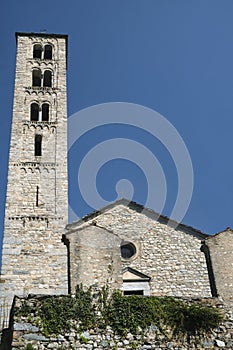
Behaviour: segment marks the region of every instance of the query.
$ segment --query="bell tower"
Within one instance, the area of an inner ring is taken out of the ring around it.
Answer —
[[[41,294],[56,294],[67,293],[67,259],[66,248],[61,241],[62,234],[67,221],[68,212],[67,159],[67,99],[66,82],[67,54],[67,35],[40,33],[16,33],[17,51],[13,113],[8,173],[8,178],[3,245],[0,291],[1,298],[10,303],[14,295]]]

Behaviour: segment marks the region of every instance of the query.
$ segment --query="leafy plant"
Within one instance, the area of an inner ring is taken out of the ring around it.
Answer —
[[[22,315],[35,322],[42,330],[45,335],[64,333],[72,328],[74,321],[78,321],[80,331],[98,327],[104,329],[109,325],[117,333],[121,335],[130,332],[136,334],[139,329],[144,330],[151,325],[155,325],[158,329],[162,330],[162,325],[166,325],[172,328],[175,333],[190,333],[194,334],[203,331],[208,331],[218,325],[222,321],[222,316],[218,310],[199,303],[188,305],[182,301],[171,297],[165,297],[123,296],[120,291],[114,291],[111,297],[108,290],[105,286],[96,297],[89,288],[86,292],[81,285],[76,288],[75,297],[67,296],[60,296],[46,297],[39,300],[36,305],[31,302],[24,301],[20,309],[17,309],[17,315]],[[34,317],[31,316],[34,309]]]
[[[76,292],[74,301],[73,316],[75,320],[79,320],[81,328],[85,330],[89,328],[92,328],[96,326],[97,318],[96,312],[96,308],[93,301],[93,295],[90,287],[87,291],[84,291],[82,285],[76,287]]]
[[[43,332],[47,335],[52,334],[56,334],[61,333],[70,329],[71,325],[71,321],[74,315],[74,299],[69,296],[63,296],[61,297],[49,297],[42,300],[40,309],[39,314],[43,328]]]
[[[35,307],[31,306],[28,301],[25,300],[24,299],[20,308],[19,307],[15,307],[14,312],[16,316],[19,315],[27,316],[32,313],[35,313]]]
[[[34,348],[31,343],[28,343],[26,347],[26,350],[34,350]]]
[[[135,296],[124,296],[118,291],[113,293],[112,297],[108,306],[108,321],[110,325],[116,332],[121,334],[129,331],[136,334],[139,326],[143,329],[150,325],[153,321],[157,322],[159,319],[154,311],[151,307],[153,306],[152,299],[143,297]]]
[[[80,342],[86,344],[88,344],[89,340],[82,335],[80,335]]]

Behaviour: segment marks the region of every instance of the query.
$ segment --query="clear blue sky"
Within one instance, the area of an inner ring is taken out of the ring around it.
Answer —
[[[192,200],[183,222],[211,234],[215,233],[233,225],[233,173],[232,150],[233,115],[233,0],[79,0],[64,1],[55,0],[35,2],[26,0],[18,1],[9,0],[2,4],[0,27],[1,50],[0,59],[0,87],[1,123],[0,134],[1,156],[0,179],[0,227],[2,232],[3,224],[12,105],[16,47],[14,32],[38,32],[45,29],[49,33],[64,33],[69,35],[68,86],[68,116],[88,106],[106,102],[130,102],[146,106],[159,112],[173,124],[182,137],[189,151],[192,160],[194,172],[194,188]],[[103,127],[79,141],[70,156],[70,197],[72,204],[76,203],[79,217],[91,210],[80,197],[76,181],[77,177],[78,163],[88,150],[102,140],[117,136],[134,139],[143,144],[154,152],[162,165],[168,185],[168,194],[163,214],[170,216],[177,192],[177,176],[175,167],[169,155],[161,144],[142,130],[124,127]],[[126,178],[134,184],[135,193],[133,199],[144,205],[147,192],[145,173],[130,161],[115,160],[104,165],[98,174],[97,185],[101,194],[107,200],[115,200],[115,183],[121,178]]]

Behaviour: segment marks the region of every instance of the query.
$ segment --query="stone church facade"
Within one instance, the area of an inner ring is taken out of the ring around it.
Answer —
[[[146,209],[135,203],[122,200],[110,205],[99,212],[91,214],[82,220],[67,226],[68,232],[63,236],[63,240],[68,247],[70,266],[70,288],[72,293],[77,283],[84,283],[89,286],[101,286],[108,283],[110,288],[122,289],[125,294],[164,295],[188,296],[193,297],[198,296],[207,297],[211,295],[208,273],[206,266],[205,255],[200,251],[201,243],[206,235],[192,228],[181,224],[175,229],[167,225],[167,219],[161,216],[158,218],[152,210]]]
[[[9,162],[4,234],[0,283],[0,304],[12,303],[14,295],[26,296],[28,294],[60,294],[73,293],[77,284],[81,283],[87,287],[91,286],[97,289],[108,283],[109,289],[119,288],[124,294],[155,295],[165,295],[198,297],[221,296],[227,303],[232,304],[233,268],[233,231],[229,229],[214,236],[209,236],[193,228],[180,224],[175,229],[168,223],[168,219],[138,205],[123,199],[85,217],[80,221],[67,225],[68,219],[67,132],[66,80],[67,58],[67,35],[38,33],[16,33],[17,47],[15,86]]]

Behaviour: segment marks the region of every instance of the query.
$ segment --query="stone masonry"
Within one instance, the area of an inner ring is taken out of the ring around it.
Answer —
[[[109,286],[114,283],[119,285],[119,281],[124,278],[123,273],[127,267],[139,275],[143,274],[150,278],[149,285],[151,295],[166,295],[195,297],[196,296],[206,297],[211,296],[210,284],[204,255],[201,251],[201,241],[207,236],[200,232],[181,224],[175,229],[167,225],[166,220],[162,216],[158,221],[152,210],[144,209],[141,214],[139,205],[130,203],[125,200],[121,200],[107,207],[101,211],[90,215],[75,223],[67,226],[66,245],[69,241],[69,251],[71,266],[70,275],[72,288],[80,281],[86,286],[95,285],[101,286],[110,280]],[[135,254],[129,259],[122,258],[120,248],[124,242],[131,242],[136,248]],[[93,254],[93,247],[89,240],[84,243],[82,236],[95,236],[98,227],[98,244],[99,250],[98,257],[89,259]],[[112,279],[102,278],[106,273],[106,265],[114,278]],[[112,254],[110,259],[110,245],[115,248],[116,253]],[[92,279],[87,278],[89,270],[93,274]],[[140,277],[135,277],[138,282],[140,287]],[[85,268],[80,270],[80,262]],[[121,260],[116,265],[116,258]],[[102,263],[105,256],[106,263]],[[124,290],[124,285],[119,287]],[[106,245],[107,239],[110,243]],[[82,255],[82,262],[79,261]]]
[[[123,199],[87,216],[73,224],[67,225],[68,220],[67,131],[66,80],[67,58],[67,36],[56,34],[16,33],[17,45],[16,69],[13,111],[5,217],[1,273],[0,278],[0,321],[3,313],[6,320],[14,295],[25,297],[29,294],[44,294],[48,295],[74,293],[76,285],[81,283],[86,287],[101,288],[107,284],[110,290],[119,288],[126,294],[133,294],[198,298],[215,297],[220,296],[228,306],[233,307],[233,261],[232,257],[233,241],[233,232],[230,228],[213,236],[209,236],[195,229],[182,224],[175,223],[175,229],[169,219],[139,205]],[[0,327],[8,327],[5,322]]]
[[[134,349],[143,350],[160,350],[165,349],[174,350],[197,349],[216,350],[220,348],[229,349],[233,349],[233,315],[218,299],[214,298],[196,299],[186,298],[181,300],[189,305],[199,302],[205,305],[219,310],[224,317],[221,323],[215,328],[208,332],[199,332],[196,334],[179,333],[175,334],[173,330],[161,322],[160,328],[153,324],[148,328],[135,334],[129,332],[124,335],[116,334],[109,325],[104,329],[99,328],[91,329],[84,331],[79,328],[79,324],[77,320],[73,320],[72,327],[69,331],[65,331],[59,334],[44,335],[40,325],[34,322],[38,315],[30,314],[30,321],[25,317],[16,315],[12,323],[12,328],[5,333],[3,338],[2,349],[6,350],[10,349],[15,350],[21,350],[29,348],[36,350],[58,349],[97,350],[113,349],[122,350],[130,350]],[[34,296],[27,300],[15,298],[15,308],[22,306],[23,303],[27,302],[39,303],[39,297]]]
[[[60,239],[67,221],[68,202],[67,193],[67,114],[66,97],[67,35],[16,33],[17,49],[15,84],[12,126],[9,161],[4,233],[0,290],[1,303],[11,303],[14,295],[26,295],[30,293],[58,294],[67,292],[67,259],[66,250]],[[43,103],[49,106],[48,120],[33,120],[31,113],[31,103],[38,104],[41,113]],[[40,72],[41,86],[33,86],[32,75],[35,69]],[[36,154],[35,147],[37,134],[41,140],[41,155]],[[42,51],[41,58],[33,58],[35,45],[39,46]],[[44,57],[45,45],[49,45],[52,49],[52,57],[48,58]],[[45,70],[51,77],[51,86],[44,86]]]
[[[70,291],[74,292],[77,285],[82,284],[99,287],[99,285],[104,286],[108,283],[111,289],[120,289],[123,283],[122,276],[121,255],[120,257],[119,250],[121,240],[117,235],[108,230],[92,225],[87,225],[80,229],[78,236],[76,232],[68,234],[67,239],[63,238],[69,249],[69,263]]]
[[[205,241],[205,246],[207,247],[210,258],[210,263],[216,288],[216,292],[224,301],[227,304],[232,308],[233,306],[233,261],[232,257],[233,245],[233,232],[229,227],[224,231],[208,237]]]

